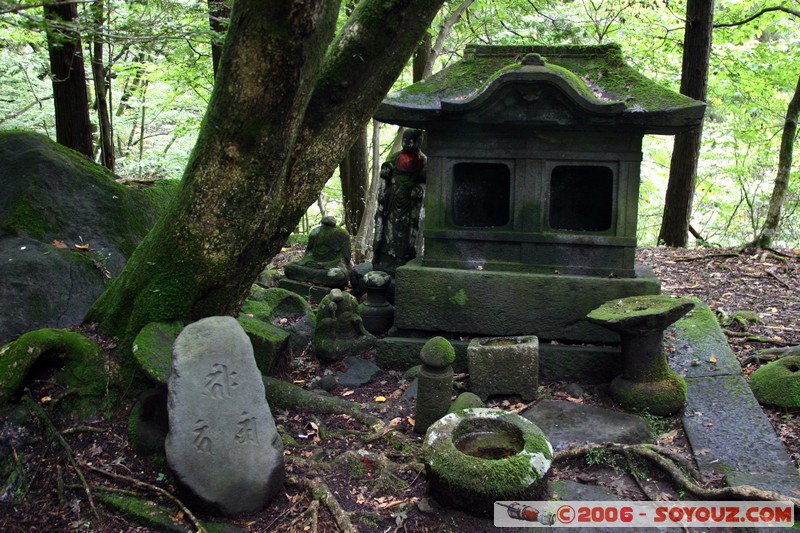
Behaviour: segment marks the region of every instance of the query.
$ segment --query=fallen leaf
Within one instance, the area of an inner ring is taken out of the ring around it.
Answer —
[[[710,362],[713,363],[717,363],[717,358],[715,356],[711,356],[709,359]]]
[[[374,400],[374,401],[380,403],[388,401],[386,400],[388,399],[384,396],[376,396]]]
[[[415,419],[409,416],[410,417],[406,417],[406,419],[411,426],[415,426]]]
[[[50,396],[45,396],[40,399],[40,403],[47,403],[53,400],[52,399]]]
[[[68,247],[64,242],[63,240],[54,240],[50,243],[55,247],[61,249],[67,249]]]
[[[89,244],[83,244],[81,245],[75,244],[74,247],[81,250],[88,250],[89,248]]]
[[[354,391],[352,390],[345,390],[342,394],[342,396],[348,396],[354,394]]]

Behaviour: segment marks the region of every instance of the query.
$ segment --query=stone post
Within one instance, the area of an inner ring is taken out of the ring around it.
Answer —
[[[453,385],[453,371],[452,364],[455,359],[455,352],[450,342],[442,337],[433,337],[423,347],[419,356],[423,364],[419,375],[418,390],[415,411],[415,432],[424,434],[431,425],[446,414],[450,408]]]

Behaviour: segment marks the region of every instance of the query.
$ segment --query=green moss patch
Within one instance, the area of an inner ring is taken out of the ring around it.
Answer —
[[[77,333],[61,329],[42,329],[27,333],[16,340],[0,349],[0,405],[4,404],[17,392],[31,368],[40,360],[49,359],[62,367],[55,378],[72,390],[78,391],[81,396],[102,396],[107,388],[108,381],[100,348],[92,341]]]
[[[172,345],[184,326],[183,322],[177,321],[168,323],[154,322],[146,325],[135,338],[132,349],[134,357],[147,376],[155,382],[166,385],[172,370]]]
[[[789,356],[774,361],[757,369],[750,377],[750,386],[757,400],[762,404],[793,408],[800,408],[800,356]]]

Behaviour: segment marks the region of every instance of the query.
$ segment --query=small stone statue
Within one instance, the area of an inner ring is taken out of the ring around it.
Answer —
[[[313,344],[314,352],[319,359],[324,361],[335,362],[368,349],[374,345],[377,340],[364,327],[358,308],[358,302],[354,296],[339,289],[333,289],[320,303],[317,309],[317,318]]]
[[[326,216],[321,220],[321,225],[314,228],[310,233],[306,251],[304,257],[299,261],[287,264],[284,270],[287,278],[292,280],[306,282],[329,287],[343,287],[347,285],[351,268],[351,257],[350,236],[344,228],[338,227],[335,219],[331,216]]]
[[[420,150],[423,134],[422,130],[406,129],[403,135],[401,152],[391,154],[381,167],[380,175],[382,179],[375,221],[375,238],[373,246],[374,255],[373,262],[374,269],[384,271],[393,275],[396,269],[416,257],[416,246],[424,189],[426,162],[426,157]]]

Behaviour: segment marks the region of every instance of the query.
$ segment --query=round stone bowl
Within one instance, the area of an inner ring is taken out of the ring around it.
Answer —
[[[537,425],[516,414],[500,410],[484,408],[471,408],[451,413],[438,420],[428,429],[423,446],[424,458],[432,495],[443,506],[461,510],[476,516],[492,517],[495,500],[538,500],[546,487],[545,478],[552,462],[553,448]]]

